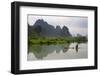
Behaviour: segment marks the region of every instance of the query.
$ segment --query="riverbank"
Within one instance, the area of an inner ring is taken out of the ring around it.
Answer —
[[[28,41],[29,46],[31,43],[31,45],[36,44],[61,44],[75,42],[79,43],[83,42],[87,42],[88,41],[86,37],[65,37],[67,38],[63,37],[65,38],[29,38]]]

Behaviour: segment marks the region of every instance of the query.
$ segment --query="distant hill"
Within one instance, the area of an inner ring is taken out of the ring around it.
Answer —
[[[47,22],[42,19],[38,19],[34,24],[35,25],[31,26],[28,24],[28,32],[29,36],[38,37],[65,37],[72,36],[69,31],[69,30],[67,26],[63,26],[62,30],[61,28],[58,24],[58,26],[56,26],[56,28],[52,25],[48,24]]]

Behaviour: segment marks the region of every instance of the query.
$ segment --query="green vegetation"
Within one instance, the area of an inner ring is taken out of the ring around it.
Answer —
[[[40,38],[28,38],[28,41],[29,45],[32,44],[49,44],[47,45],[52,44],[62,44],[67,43],[76,42],[80,43],[83,42],[87,42],[87,38],[85,37],[67,37],[61,38],[63,37],[59,38],[46,38],[42,37]]]

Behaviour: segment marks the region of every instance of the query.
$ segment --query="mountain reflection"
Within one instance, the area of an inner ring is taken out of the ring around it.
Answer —
[[[33,60],[48,60],[51,59],[49,60],[54,59],[73,59],[84,58],[88,58],[88,49],[87,51],[88,47],[87,49],[88,45],[87,43],[68,43],[66,44],[58,44],[44,45],[45,44],[41,45],[29,45],[28,48],[27,59],[28,61]]]
[[[75,45],[75,47],[69,47],[70,45],[70,43],[66,44],[62,44],[50,45],[30,45],[28,49],[28,53],[33,53],[34,55],[37,59],[41,59],[41,60],[45,57],[54,52],[58,54],[58,53],[62,52],[63,53],[67,52],[69,49],[73,49],[74,51],[78,52],[78,44]]]

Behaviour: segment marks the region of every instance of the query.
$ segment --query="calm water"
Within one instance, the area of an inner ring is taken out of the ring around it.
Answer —
[[[37,60],[51,60],[56,59],[54,60],[59,59],[78,59],[82,58],[80,59],[84,58],[88,58],[88,44],[86,43],[81,43],[79,44],[75,43],[72,43],[68,44],[64,44],[50,45],[35,45],[29,46],[28,51],[28,55],[27,59],[28,61]]]

